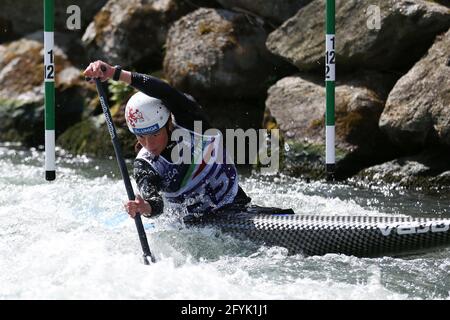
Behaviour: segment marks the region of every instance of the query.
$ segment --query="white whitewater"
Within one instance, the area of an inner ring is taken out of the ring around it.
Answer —
[[[57,179],[53,182],[45,182],[42,153],[35,150],[24,151],[10,145],[0,147],[0,299],[246,299],[449,299],[450,250],[446,249],[423,256],[405,259],[386,258],[366,259],[336,255],[319,257],[287,256],[285,249],[261,247],[251,243],[237,240],[211,229],[197,230],[182,229],[176,213],[168,213],[153,221],[144,219],[150,246],[159,262],[147,267],[142,263],[140,246],[134,224],[122,210],[122,203],[126,198],[125,188],[119,178],[114,159],[102,161],[62,154],[57,163]],[[430,214],[443,213],[449,217],[449,199],[442,196],[421,196],[400,191],[358,189],[347,185],[328,185],[320,183],[306,183],[293,178],[252,176],[243,179],[243,187],[258,205],[289,207],[302,214],[333,215]]]

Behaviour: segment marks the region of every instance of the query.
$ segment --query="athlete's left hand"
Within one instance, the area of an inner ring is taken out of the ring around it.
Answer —
[[[147,217],[151,216],[152,209],[149,203],[144,200],[140,195],[136,195],[136,199],[133,201],[127,201],[124,205],[124,207],[127,212],[130,216],[131,218],[135,218],[136,214],[139,213]]]

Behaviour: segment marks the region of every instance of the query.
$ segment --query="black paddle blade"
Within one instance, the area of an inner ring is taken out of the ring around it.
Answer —
[[[145,265],[150,265],[152,263],[156,263],[156,260],[153,255],[147,256],[149,255],[144,254],[143,257],[143,261]]]

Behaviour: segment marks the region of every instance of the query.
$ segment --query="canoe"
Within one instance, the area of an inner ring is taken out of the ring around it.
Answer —
[[[265,210],[261,212],[237,212],[214,214],[201,217],[187,216],[184,221],[187,227],[212,227],[239,238],[251,240],[269,246],[277,246],[286,248],[289,254],[318,255],[323,255],[331,253],[350,255],[360,257],[401,256],[427,252],[450,245],[450,219],[440,218],[421,218],[386,216],[325,216],[296,214],[290,211],[276,210]]]

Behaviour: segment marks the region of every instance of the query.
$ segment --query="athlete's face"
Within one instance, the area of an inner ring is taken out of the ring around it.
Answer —
[[[167,132],[166,127],[162,127],[158,132],[148,135],[141,135],[143,136],[138,135],[136,136],[138,141],[145,149],[149,151],[154,155],[155,155],[159,156],[166,147],[168,143],[168,136]]]

